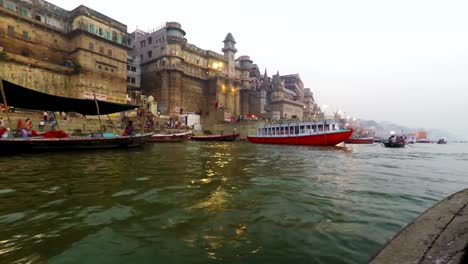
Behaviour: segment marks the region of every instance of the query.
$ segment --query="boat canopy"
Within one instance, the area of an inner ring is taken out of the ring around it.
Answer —
[[[17,108],[34,110],[62,112],[76,112],[85,115],[98,115],[95,100],[71,98],[52,95],[36,91],[10,82],[3,80],[2,79],[3,87],[8,105]],[[133,109],[138,108],[138,106],[129,104],[121,104],[102,101],[97,101],[99,106],[99,114],[103,115],[130,110]],[[0,103],[4,103],[2,95],[0,97]]]

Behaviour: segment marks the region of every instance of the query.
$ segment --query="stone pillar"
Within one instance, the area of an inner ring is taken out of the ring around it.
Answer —
[[[169,104],[170,91],[168,90],[170,89],[169,84],[169,76],[168,72],[164,71],[160,73],[161,75],[161,94],[160,105],[160,109],[163,114],[168,114],[170,113]]]

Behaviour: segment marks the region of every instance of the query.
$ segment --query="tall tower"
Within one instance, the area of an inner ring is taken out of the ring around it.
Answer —
[[[227,60],[228,64],[228,73],[229,77],[235,77],[235,52],[236,54],[237,50],[235,47],[236,42],[233,37],[231,33],[228,33],[223,42],[224,42],[224,47],[222,50],[224,53],[225,59]]]

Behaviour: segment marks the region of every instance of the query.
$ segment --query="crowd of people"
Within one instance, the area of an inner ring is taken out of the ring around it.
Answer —
[[[390,141],[388,142],[395,143],[405,143],[405,141],[406,141],[404,136],[399,136],[391,135],[388,140]]]
[[[14,133],[11,132],[10,128],[7,128],[5,121],[2,116],[0,119],[0,137],[4,138],[15,137],[24,137],[22,138],[30,137],[34,137],[39,136],[38,132],[34,129],[33,123],[31,119],[27,118],[23,121],[22,119],[18,119]],[[39,122],[38,128],[40,132],[44,132],[46,125],[48,125],[50,131],[54,131],[57,127],[57,123],[56,118],[54,112],[50,112],[44,111],[41,119]]]

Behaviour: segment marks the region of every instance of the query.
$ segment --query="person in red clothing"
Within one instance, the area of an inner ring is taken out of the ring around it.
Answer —
[[[18,119],[17,124],[16,130],[15,133],[15,137],[21,137],[23,136],[22,129],[23,126],[22,119]]]

